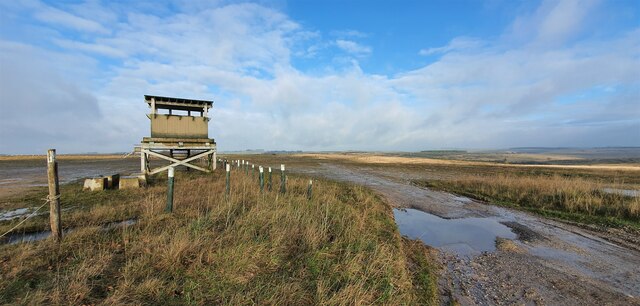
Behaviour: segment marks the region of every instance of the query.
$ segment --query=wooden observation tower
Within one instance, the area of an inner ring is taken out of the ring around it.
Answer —
[[[212,108],[213,101],[187,99],[145,95],[145,101],[149,106],[151,110],[147,116],[150,120],[151,125],[151,137],[144,137],[141,143],[140,151],[141,157],[141,172],[146,175],[155,174],[167,170],[171,167],[184,166],[205,172],[209,172],[216,169],[216,144],[214,139],[208,139],[208,123],[210,119],[207,115],[208,110]],[[170,162],[169,165],[151,169],[149,163],[150,155]],[[206,168],[192,163],[205,157],[207,161]]]

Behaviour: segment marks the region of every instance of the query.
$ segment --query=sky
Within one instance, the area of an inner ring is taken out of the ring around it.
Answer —
[[[516,1],[509,0],[435,1],[310,1],[50,1],[0,1],[0,154],[42,154],[50,147],[61,153],[104,152],[128,152],[151,132],[144,94],[214,100],[208,135],[216,140],[220,151],[252,149],[326,151],[342,150],[409,151],[440,149],[479,149],[540,146],[571,147],[640,146],[640,1],[610,0]]]

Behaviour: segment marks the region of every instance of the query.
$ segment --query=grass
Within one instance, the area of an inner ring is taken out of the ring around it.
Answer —
[[[637,163],[586,165],[546,165],[504,164],[488,162],[451,160],[356,153],[343,154],[309,154],[279,155],[281,159],[300,168],[321,168],[323,163],[351,167],[364,168],[391,177],[409,178],[414,184],[438,189],[471,197],[493,204],[530,211],[548,217],[586,224],[592,224],[629,229],[640,230],[639,209],[640,198],[636,198],[603,192],[603,188],[629,189],[640,190],[640,167]],[[269,161],[273,158],[268,155],[249,156],[252,160]],[[233,158],[245,158],[239,156]]]
[[[63,187],[62,204],[77,206],[63,215],[63,225],[74,228],[58,246],[53,240],[0,246],[0,303],[17,304],[367,304],[437,304],[436,272],[432,251],[417,242],[403,239],[396,228],[390,207],[365,188],[320,180],[315,182],[312,200],[306,199],[307,179],[290,176],[286,195],[278,194],[278,176],[274,175],[274,192],[259,193],[256,179],[233,171],[231,195],[225,199],[223,174],[219,171],[212,175],[180,173],[176,179],[174,213],[164,214],[166,181],[159,177],[148,189],[129,191],[81,192],[76,185]],[[136,217],[138,224],[104,231],[101,225],[106,222]],[[36,230],[46,228],[46,217],[39,217],[20,230]],[[43,195],[36,191],[14,200],[36,205]],[[9,227],[17,221],[2,222],[2,229]]]
[[[604,188],[611,187],[625,189],[629,185],[585,177],[554,174],[536,174],[524,175],[520,173],[499,173],[495,174],[475,174],[459,175],[453,178],[437,180],[414,180],[415,184],[434,188],[471,197],[492,203],[523,208],[546,216],[585,223],[593,223],[611,226],[631,226],[640,229],[640,198],[604,192]]]
[[[607,193],[602,190],[608,188],[640,190],[640,167],[637,163],[586,165],[517,165],[475,161],[441,160],[426,158],[384,156],[373,154],[351,153],[347,154],[308,154],[286,155],[286,163],[308,168],[321,167],[323,163],[340,165],[344,167],[356,167],[391,177],[409,178],[416,185],[425,186],[463,195],[494,204],[526,210],[548,217],[586,224],[593,224],[639,230],[640,226],[640,198]],[[251,156],[252,159],[269,160],[271,156]]]

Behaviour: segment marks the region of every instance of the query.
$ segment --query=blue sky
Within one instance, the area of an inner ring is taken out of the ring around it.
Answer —
[[[144,93],[215,100],[209,131],[223,151],[253,148],[299,150],[418,150],[448,148],[503,148],[521,146],[640,146],[640,1],[560,0],[556,1],[305,1],[242,2],[230,1],[51,1],[0,1],[0,153],[40,153],[52,146],[64,153],[128,151],[150,132]]]

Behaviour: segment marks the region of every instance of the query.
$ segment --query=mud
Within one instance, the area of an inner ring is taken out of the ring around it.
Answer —
[[[0,161],[0,198],[18,195],[31,188],[38,187],[47,186],[47,180],[46,159],[40,160],[4,160]],[[113,158],[109,159],[78,159],[62,160],[58,162],[60,183],[62,184],[85,178],[118,173],[131,173],[139,171],[139,160],[132,158]]]
[[[10,244],[25,243],[43,240],[51,236],[51,231],[47,230],[48,231],[30,232],[21,232],[13,233],[7,236],[0,239],[0,245],[5,244]],[[102,230],[107,231],[119,228],[126,227],[136,224],[139,221],[136,219],[127,219],[122,221],[117,221],[104,224],[99,228]],[[74,231],[74,228],[63,229],[63,236]]]
[[[544,305],[549,304],[640,305],[640,254],[633,242],[610,231],[603,231],[546,219],[529,213],[486,204],[446,193],[412,185],[409,180],[418,178],[429,179],[428,174],[398,171],[391,172],[360,166],[341,166],[325,163],[297,170],[303,173],[364,185],[371,188],[383,196],[396,208],[413,208],[443,219],[486,219],[489,223],[496,222],[509,228],[513,235],[511,239],[497,236],[498,243],[503,246],[489,251],[465,253],[455,248],[447,248],[446,244],[433,246],[439,249],[439,259],[443,268],[439,284],[442,303],[447,304],[453,299],[463,305],[492,304]],[[428,227],[420,236],[439,235]],[[456,231],[465,229],[452,227]]]

